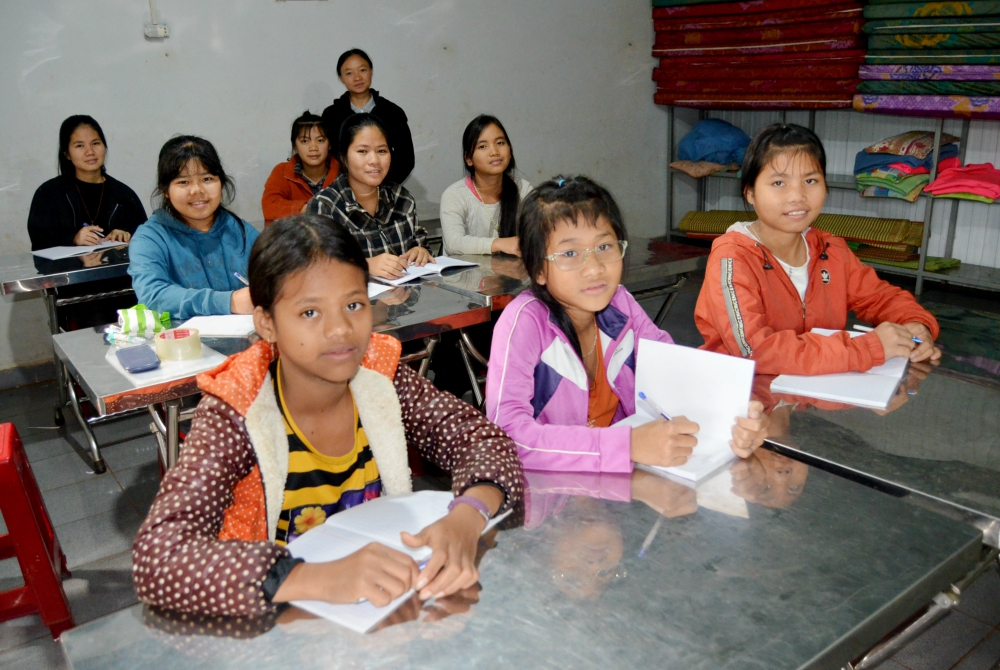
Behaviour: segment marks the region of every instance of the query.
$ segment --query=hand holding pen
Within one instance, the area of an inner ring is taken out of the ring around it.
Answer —
[[[933,364],[941,358],[941,350],[933,344],[933,335],[925,324],[917,322],[912,322],[901,325],[888,322],[882,322],[875,328],[855,324],[854,329],[864,332],[875,332],[883,346],[885,360],[896,357],[906,357],[912,362],[918,362],[928,360]]]
[[[701,428],[681,415],[672,419],[644,394],[640,392],[640,399],[648,405],[660,418],[632,429],[630,441],[630,457],[633,462],[654,466],[671,467],[682,465],[690,458],[693,448],[698,444],[694,435]]]

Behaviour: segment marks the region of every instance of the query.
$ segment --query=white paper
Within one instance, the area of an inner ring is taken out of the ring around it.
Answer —
[[[422,491],[394,496],[384,496],[330,516],[324,524],[311,530],[289,543],[287,547],[292,556],[310,562],[324,562],[336,560],[350,555],[369,543],[376,542],[408,554],[419,563],[431,555],[429,547],[409,548],[402,543],[400,533],[404,531],[415,534],[448,514],[448,505],[454,498],[450,492]],[[414,594],[412,589],[383,607],[376,607],[367,601],[356,603],[335,605],[319,601],[292,601],[295,606],[361,633],[367,632]],[[505,513],[491,520],[487,525],[484,533],[505,518]]]
[[[421,277],[436,274],[440,274],[443,270],[454,267],[479,267],[476,263],[455,259],[445,256],[440,256],[435,259],[435,262],[429,263],[422,267],[414,265],[409,266],[403,276],[397,279],[389,280],[381,280],[390,285],[397,286],[414,280]]]
[[[369,282],[368,285],[368,297],[370,300],[376,297],[382,293],[392,290],[392,287],[384,284]]]
[[[36,256],[50,260],[57,260],[91,254],[111,248],[126,246],[127,242],[115,241],[109,241],[90,246],[59,246],[30,252]]]
[[[883,364],[872,368],[864,373],[851,372],[821,375],[780,375],[773,380],[770,387],[772,392],[800,395],[825,400],[883,410],[887,408],[908,368],[909,360],[905,357],[894,357]],[[852,338],[861,336],[866,333],[854,331],[842,331],[814,328],[811,332],[826,336],[839,332],[848,332]]]
[[[227,315],[196,316],[182,323],[179,328],[188,328],[197,329],[201,338],[214,337],[221,338],[225,337],[242,338],[248,337],[255,332],[255,328],[252,315],[231,314]]]
[[[651,417],[645,403],[639,399],[638,393],[643,392],[670,417],[683,416],[699,425],[698,442],[689,460],[683,465],[662,470],[693,481],[699,481],[736,457],[729,445],[736,416],[746,417],[753,381],[754,361],[677,345],[642,339],[639,343],[636,368],[636,417]]]
[[[682,478],[668,472],[664,469],[640,464],[636,464],[636,468],[656,475],[695,490],[697,506],[734,517],[749,519],[749,510],[746,500],[732,492],[732,473],[727,469],[720,469],[696,483],[688,479]]]
[[[226,360],[226,356],[208,347],[202,342],[202,358],[183,361],[162,361],[159,367],[145,372],[135,373],[130,373],[125,370],[117,358],[116,352],[121,347],[111,346],[106,355],[106,360],[136,388],[147,387],[153,384],[168,382],[196,375],[216,367]]]

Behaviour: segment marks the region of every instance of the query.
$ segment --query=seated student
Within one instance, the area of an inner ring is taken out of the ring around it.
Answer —
[[[339,172],[339,162],[330,154],[328,138],[323,129],[321,117],[306,111],[293,122],[291,133],[292,157],[276,166],[266,182],[261,202],[266,227],[274,220],[301,213],[310,199],[323,189],[330,186]]]
[[[586,177],[581,176],[544,182],[524,200],[518,222],[520,251],[532,285],[511,302],[502,313],[494,333],[487,377],[486,406],[488,417],[507,432],[515,442],[526,470],[590,472],[629,472],[633,463],[674,467],[686,462],[696,444],[697,425],[680,416],[671,421],[659,419],[636,428],[610,426],[634,412],[635,363],[640,338],[671,343],[671,336],[658,328],[620,282],[627,240],[622,215],[610,192]],[[737,456],[746,457],[763,442],[768,421],[758,401],[750,402],[748,418],[736,418],[731,445]],[[680,379],[663,382],[684,384]]]
[[[371,114],[354,114],[343,123],[338,141],[339,153],[342,172],[331,186],[322,190],[307,205],[306,212],[329,217],[346,227],[358,241],[368,261],[370,274],[378,277],[392,279],[402,276],[409,264],[424,265],[434,259],[423,245],[427,234],[418,224],[415,200],[402,185],[386,181],[392,158],[392,149],[388,142],[385,128],[380,120]]]
[[[253,310],[249,289],[239,277],[245,277],[251,248],[259,232],[224,207],[232,200],[236,191],[213,145],[202,137],[178,136],[167,141],[160,151],[157,172],[157,193],[161,198],[161,206],[138,232],[131,243],[129,268],[138,301],[155,311],[168,311],[173,318],[184,319],[200,315],[251,314]]]
[[[826,155],[821,142],[814,132],[798,125],[773,124],[758,132],[747,149],[742,169],[743,198],[756,210],[757,220],[733,224],[713,245],[695,311],[695,322],[705,340],[704,349],[754,359],[757,373],[811,375],[867,370],[893,357],[906,356],[912,361],[937,360],[942,353],[933,345],[939,329],[935,318],[917,303],[911,294],[880,279],[872,268],[863,264],[840,237],[810,227],[822,210],[827,192],[825,179]],[[810,333],[811,328],[845,329],[848,311],[877,326],[873,332],[852,339],[846,332],[827,337]]]
[[[522,179],[516,182],[514,175],[516,166],[511,144],[502,123],[493,116],[481,115],[471,121],[465,129],[462,140],[463,154],[467,176],[447,188],[441,196],[440,216],[445,254],[488,254],[501,252],[519,256],[515,226],[518,206],[531,190],[530,183]]]
[[[58,160],[60,175],[39,186],[32,200],[27,225],[33,251],[58,246],[91,246],[106,241],[128,242],[137,229],[147,218],[142,203],[131,188],[107,174],[105,163],[107,144],[103,131],[96,120],[86,115],[75,115],[65,119],[60,128]]]
[[[253,248],[249,269],[256,330],[264,339],[211,372],[198,376],[203,397],[175,466],[168,471],[134,544],[136,593],[141,601],[170,609],[214,615],[259,615],[290,599],[353,603],[364,597],[379,607],[414,587],[421,599],[454,593],[477,582],[475,562],[478,539],[489,518],[517,503],[522,497],[522,470],[511,440],[473,408],[441,392],[400,360],[401,343],[388,336],[373,333],[366,258],[347,230],[317,216],[303,215],[281,220],[265,230]],[[404,533],[401,539],[410,547],[429,546],[434,552],[423,570],[407,555],[373,542],[339,561],[305,564],[292,558],[284,545],[338,512],[380,496],[411,491],[407,445],[452,473],[452,488],[457,496],[448,515],[414,536]]]
[[[371,59],[365,51],[355,48],[341,54],[337,62],[337,75],[347,90],[322,112],[322,118],[327,137],[336,142],[344,121],[354,114],[370,113],[376,116],[384,127],[394,157],[385,181],[401,185],[410,174],[415,164],[415,156],[411,132],[405,112],[396,104],[381,96],[377,90],[371,88],[373,69]]]

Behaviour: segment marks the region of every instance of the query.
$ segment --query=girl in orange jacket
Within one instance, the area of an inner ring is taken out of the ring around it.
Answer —
[[[339,164],[329,151],[329,141],[323,128],[321,117],[306,111],[292,123],[291,138],[293,154],[288,160],[276,165],[266,182],[261,202],[266,227],[275,220],[299,214],[314,195],[331,184],[339,173]]]
[[[893,357],[906,356],[912,361],[938,360],[942,353],[933,345],[939,331],[937,322],[908,292],[880,279],[872,268],[860,262],[843,239],[810,227],[822,210],[827,192],[825,179],[826,157],[821,141],[812,131],[797,125],[773,124],[761,130],[748,147],[741,171],[744,200],[756,210],[757,221],[736,223],[714,242],[695,312],[696,325],[706,341],[702,348],[755,360],[757,374],[824,374],[867,370]],[[877,326],[873,332],[852,339],[845,331],[827,337],[809,332],[814,328],[844,330],[848,311]]]

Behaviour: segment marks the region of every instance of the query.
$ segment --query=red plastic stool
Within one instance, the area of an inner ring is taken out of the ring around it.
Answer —
[[[0,511],[8,528],[8,534],[0,536],[0,559],[17,558],[25,582],[23,586],[0,593],[0,622],[38,613],[54,639],[75,625],[62,583],[62,577],[69,577],[65,556],[62,552],[18,434],[12,423],[0,424]]]

